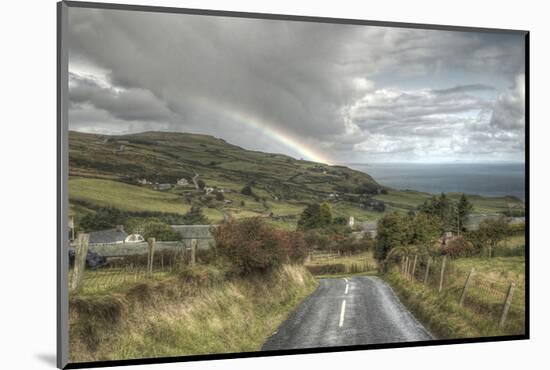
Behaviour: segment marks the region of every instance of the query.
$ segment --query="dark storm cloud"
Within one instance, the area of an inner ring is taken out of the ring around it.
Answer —
[[[92,79],[80,76],[70,72],[69,76],[70,96],[70,101],[73,106],[83,104],[89,104],[97,109],[107,111],[114,117],[122,120],[131,121],[160,121],[168,119],[171,114],[169,109],[164,102],[155,97],[150,91],[138,88],[135,88],[119,91],[111,87],[104,87]]]
[[[480,128],[495,133],[518,129],[522,125],[523,100],[502,87],[509,87],[524,71],[521,38],[516,36],[401,29],[167,14],[80,9],[72,8],[69,15],[71,126],[82,130],[112,132],[160,129],[211,133],[247,147],[269,151],[285,151],[284,146],[260,135],[262,131],[243,130],[238,120],[250,120],[287,133],[306,145],[316,146],[338,160],[350,160],[360,154],[364,160],[370,154],[416,152],[423,155],[458,153],[470,144],[468,135]],[[415,87],[407,87],[406,81],[414,81]]]

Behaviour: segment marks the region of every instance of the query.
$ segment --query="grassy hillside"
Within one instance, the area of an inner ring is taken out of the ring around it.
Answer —
[[[246,278],[227,279],[220,270],[210,266],[197,266],[171,278],[134,284],[114,293],[104,294],[80,294],[70,296],[70,352],[71,362],[110,360],[258,351],[267,337],[271,335],[303,298],[313,292],[317,285],[316,280],[302,267],[286,265],[270,274]]]
[[[426,193],[385,189],[367,174],[341,166],[333,166],[302,160],[298,160],[285,155],[246,150],[211,136],[185,133],[150,132],[119,136],[109,136],[70,132],[69,139],[69,193],[71,209],[77,220],[84,214],[106,205],[129,211],[147,211],[183,214],[194,205],[200,206],[212,223],[222,220],[225,214],[238,218],[257,216],[266,217],[270,222],[278,227],[290,229],[295,228],[298,216],[309,202],[330,202],[335,216],[349,217],[354,216],[357,221],[377,220],[383,213],[360,206],[368,195],[386,204],[386,211],[396,210],[404,213],[415,208],[432,195]],[[491,198],[471,196],[475,213],[498,213],[521,201],[511,197]],[[224,190],[223,199],[197,192],[191,181],[196,173],[206,186]],[[155,190],[152,184],[140,185],[138,180],[144,179],[152,183],[164,183],[175,184],[179,178],[186,178],[191,184],[163,191]],[[244,195],[240,192],[246,184],[251,186],[253,194]],[[458,199],[459,194],[449,194],[452,199]]]
[[[70,132],[69,139],[70,202],[73,213],[79,216],[100,206],[108,205],[128,211],[150,211],[176,213],[184,213],[193,205],[199,205],[213,222],[223,219],[223,214],[227,213],[237,218],[274,215],[270,222],[284,228],[295,228],[296,219],[308,202],[329,200],[330,193],[338,192],[343,195],[365,184],[374,190],[383,188],[366,174],[344,167],[327,165],[296,159],[283,155],[249,151],[211,136],[181,133],[152,132],[120,136],[107,136]],[[347,216],[354,215],[358,220],[376,218],[375,213],[362,210],[356,202],[342,200],[335,208],[336,215]],[[224,200],[197,194],[191,180],[196,172],[206,186],[224,189]],[[153,183],[174,183],[181,178],[187,179],[190,185],[163,191],[154,190],[153,185],[139,185],[138,180],[145,179]],[[246,184],[252,187],[253,195],[244,195],[240,192]]]
[[[404,304],[440,339],[513,335],[524,334],[525,327],[525,257],[504,257],[490,258],[471,257],[452,260],[452,272],[447,275],[444,290],[440,293],[433,287],[427,287],[420,281],[412,281],[395,270],[384,276]],[[506,324],[502,327],[498,325],[506,293],[511,282],[516,284],[511,307],[507,319]],[[459,306],[459,299],[466,276],[473,266],[475,273],[468,290],[464,306]]]

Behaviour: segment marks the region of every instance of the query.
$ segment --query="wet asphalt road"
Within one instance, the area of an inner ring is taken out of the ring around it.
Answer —
[[[434,338],[430,334],[401,303],[387,284],[376,277],[360,276],[346,279],[322,279],[317,290],[304,301],[298,308],[263,345],[262,350],[272,350],[355,345],[429,340]]]

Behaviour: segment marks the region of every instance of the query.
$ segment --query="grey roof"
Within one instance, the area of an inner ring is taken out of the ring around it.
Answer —
[[[377,229],[377,221],[366,221],[362,222],[356,223],[360,228],[366,231],[376,231]]]
[[[104,244],[112,243],[123,242],[128,235],[127,233],[118,229],[114,228],[114,229],[103,230],[99,231],[90,232],[89,243],[92,244],[97,244],[106,243]]]
[[[211,233],[211,228],[216,226],[208,225],[171,225],[174,230],[181,234],[184,239],[212,239],[213,237]]]

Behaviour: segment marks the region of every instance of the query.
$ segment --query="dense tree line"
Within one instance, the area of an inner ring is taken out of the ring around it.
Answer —
[[[383,268],[397,255],[410,253],[421,254],[445,254],[453,256],[463,256],[482,253],[486,249],[488,258],[492,256],[492,252],[503,239],[510,235],[522,233],[522,226],[510,227],[504,216],[494,219],[484,219],[476,230],[472,231],[465,228],[473,208],[466,195],[462,194],[458,201],[454,202],[444,194],[433,197],[423,203],[416,211],[412,211],[407,214],[402,214],[395,212],[384,215],[378,222],[374,251],[374,256],[381,264]],[[444,232],[452,232],[456,234],[445,246],[440,246],[438,241]]]

